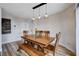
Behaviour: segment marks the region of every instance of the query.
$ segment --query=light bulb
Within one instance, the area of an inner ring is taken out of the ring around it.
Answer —
[[[48,16],[46,13],[45,15],[46,19]]]
[[[40,17],[39,15],[38,19],[42,18]]]
[[[33,20],[35,20],[34,16],[32,19]]]

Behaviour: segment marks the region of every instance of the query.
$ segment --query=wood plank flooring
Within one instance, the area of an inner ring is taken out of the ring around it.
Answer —
[[[0,51],[0,55],[1,57],[1,53]]]
[[[45,56],[47,54],[45,53],[44,53],[40,51],[39,51],[36,49],[27,44],[23,43],[24,44],[19,45],[20,49],[22,49],[31,56]]]
[[[13,42],[11,43],[3,44],[2,47],[3,49],[2,56],[30,56],[23,50],[17,51],[18,47],[17,42]],[[59,46],[57,50],[56,49],[56,54],[54,55],[59,56],[72,56],[76,55],[64,47],[60,45]],[[47,56],[53,56],[52,52],[51,52],[46,55]]]

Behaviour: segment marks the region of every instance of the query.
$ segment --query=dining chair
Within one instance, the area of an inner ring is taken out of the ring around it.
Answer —
[[[48,39],[49,36],[50,38],[50,31],[43,31],[42,36],[43,36]]]
[[[42,36],[42,32],[44,31],[38,30],[36,31],[35,32],[35,36],[37,37],[41,37]]]
[[[55,57],[55,53],[59,43],[59,41],[61,37],[61,33],[59,32],[60,33],[56,33],[56,39],[54,45],[49,44],[46,48],[45,46],[45,51],[46,49],[48,53],[48,51],[53,51],[53,54]]]
[[[23,36],[26,36],[28,33],[28,31],[24,30],[23,32]]]

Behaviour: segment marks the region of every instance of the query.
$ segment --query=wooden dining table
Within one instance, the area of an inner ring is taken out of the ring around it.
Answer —
[[[24,39],[24,43],[25,41],[30,42],[31,42],[37,45],[41,46],[41,47],[44,53],[44,47],[46,47],[52,42],[55,40],[55,37],[47,37],[43,36],[41,37],[37,37],[34,35],[25,35],[27,36],[22,36],[20,37]]]

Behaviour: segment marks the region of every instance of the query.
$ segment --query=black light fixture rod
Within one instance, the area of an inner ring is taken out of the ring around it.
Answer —
[[[35,9],[43,5],[48,4],[46,3],[41,3],[37,5],[32,8],[33,9]]]

